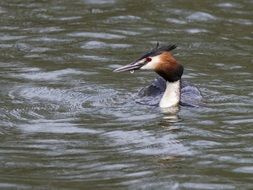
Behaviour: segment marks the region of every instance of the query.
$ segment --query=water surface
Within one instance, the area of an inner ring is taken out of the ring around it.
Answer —
[[[251,189],[253,185],[253,150],[252,146],[253,128],[253,105],[252,18],[253,5],[251,1],[182,1],[85,0],[73,1],[9,1],[5,0],[0,2],[0,106],[0,185],[1,189],[181,189]],[[181,107],[177,114],[166,113],[158,108],[136,104],[135,99],[138,91],[152,81],[156,75],[149,72],[121,73],[112,73],[113,69],[130,62],[155,45],[157,41],[164,43],[175,43],[179,46],[174,52],[175,56],[185,67],[184,77],[199,87],[204,97],[205,106],[198,108]]]

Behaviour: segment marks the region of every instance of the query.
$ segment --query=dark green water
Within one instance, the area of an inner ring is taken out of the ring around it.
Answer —
[[[0,5],[0,163],[0,189],[171,189],[175,190],[188,189],[253,189],[253,59],[252,41],[253,37],[253,4],[251,0],[231,1],[220,0],[206,1],[183,1],[85,0],[69,1],[1,0]],[[175,56],[185,68],[184,78],[198,86],[203,93],[205,106],[198,108],[182,107],[177,114],[164,113],[159,108],[136,104],[134,99],[139,89],[149,84],[155,78],[155,73],[145,72],[125,73],[121,74],[111,73],[113,69],[130,62],[152,47],[158,41],[165,44],[176,43],[178,47],[174,52]]]

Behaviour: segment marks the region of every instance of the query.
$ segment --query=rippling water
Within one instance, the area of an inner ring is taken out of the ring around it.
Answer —
[[[0,189],[181,189],[251,189],[253,185],[253,140],[253,80],[252,76],[253,68],[252,50],[253,4],[250,0],[236,1],[165,1],[101,0],[55,1],[15,1],[2,0],[0,4],[0,105],[0,161],[1,165],[0,176]],[[174,52],[175,56],[185,67],[184,79],[189,80],[200,88],[204,97],[205,106],[198,108],[182,107],[177,114],[166,113],[158,108],[136,104],[134,100],[139,89],[152,81],[156,74],[147,72],[118,74],[111,71],[116,68],[132,61],[146,50],[154,46],[157,41],[164,43],[176,43],[179,47]]]

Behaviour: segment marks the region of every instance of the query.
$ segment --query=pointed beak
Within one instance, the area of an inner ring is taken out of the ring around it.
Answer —
[[[139,60],[141,61],[136,61],[134,62],[119,68],[114,70],[113,72],[120,72],[131,71],[140,69],[141,67],[145,65],[145,61],[143,60]]]

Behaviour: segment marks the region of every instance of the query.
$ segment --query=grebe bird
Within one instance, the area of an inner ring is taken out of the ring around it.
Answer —
[[[139,70],[151,70],[156,72],[160,76],[154,80],[151,85],[143,89],[138,93],[141,98],[138,102],[143,104],[154,105],[158,105],[163,108],[172,107],[179,105],[186,106],[198,106],[202,98],[200,91],[195,87],[186,82],[181,80],[183,73],[184,68],[181,64],[177,62],[170,52],[172,50],[176,48],[176,45],[172,45],[164,46],[159,47],[159,43],[157,43],[156,47],[149,51],[133,62],[127,65],[114,70],[114,72],[119,72]]]

